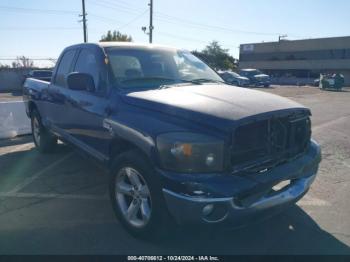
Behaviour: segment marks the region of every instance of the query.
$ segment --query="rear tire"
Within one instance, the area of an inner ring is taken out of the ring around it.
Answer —
[[[127,231],[134,236],[137,237],[157,240],[165,230],[163,230],[170,218],[167,209],[163,196],[161,184],[156,173],[147,159],[142,153],[137,150],[132,150],[127,152],[123,153],[116,157],[112,164],[110,180],[110,199],[116,216]]]
[[[34,110],[31,114],[31,125],[33,140],[36,147],[41,153],[48,153],[53,151],[54,150],[57,143],[57,139],[58,138],[53,135],[42,125],[41,118],[37,110]]]

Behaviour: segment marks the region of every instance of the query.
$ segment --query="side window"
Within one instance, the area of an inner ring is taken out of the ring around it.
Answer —
[[[67,87],[66,79],[68,74],[71,72],[71,67],[76,51],[74,50],[69,50],[64,53],[62,58],[58,66],[58,67],[55,79],[55,84],[59,86],[66,87]]]
[[[104,89],[102,84],[101,81],[101,68],[99,64],[98,59],[95,54],[94,51],[88,49],[84,49],[80,52],[75,68],[74,72],[85,73],[89,74],[93,77],[95,85],[98,91],[101,92],[101,89]]]

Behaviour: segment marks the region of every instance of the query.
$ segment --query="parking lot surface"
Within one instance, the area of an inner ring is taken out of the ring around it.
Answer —
[[[105,170],[89,159],[81,155],[67,145],[60,144],[55,153],[46,155],[40,154],[35,150],[30,135],[8,140],[0,140],[0,254],[161,254],[214,254],[218,255],[229,254],[350,254],[350,135],[350,91],[338,92],[328,92],[309,87],[275,87],[260,90],[284,96],[310,107],[313,113],[313,137],[321,144],[323,157],[318,176],[309,193],[295,206],[268,220],[235,230],[210,230],[198,229],[188,230],[184,228],[169,231],[166,238],[161,241],[145,241],[133,238],[126,232],[115,218],[108,197],[108,177]]]

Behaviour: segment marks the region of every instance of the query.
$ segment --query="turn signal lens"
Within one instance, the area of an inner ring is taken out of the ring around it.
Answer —
[[[192,145],[190,144],[182,144],[176,143],[172,149],[171,148],[171,153],[175,156],[177,156],[182,155],[188,157],[192,155]]]
[[[192,154],[192,145],[190,144],[183,144],[183,154],[186,156],[191,156]]]

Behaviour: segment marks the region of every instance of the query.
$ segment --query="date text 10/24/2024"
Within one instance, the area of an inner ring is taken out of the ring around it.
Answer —
[[[220,261],[219,257],[215,256],[128,256],[127,259],[129,261]]]

